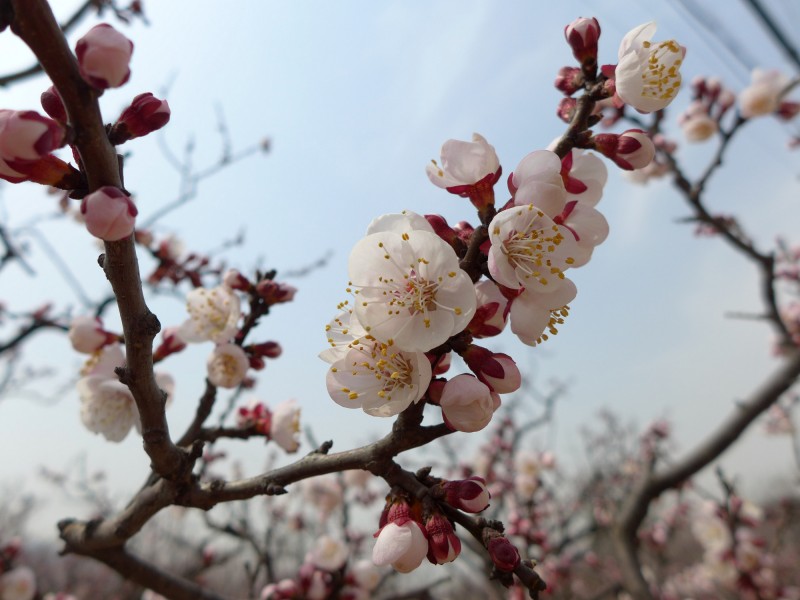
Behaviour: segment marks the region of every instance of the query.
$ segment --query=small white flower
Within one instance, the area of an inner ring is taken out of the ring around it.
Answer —
[[[233,290],[223,285],[211,289],[197,288],[187,293],[187,308],[190,318],[179,327],[179,335],[186,342],[193,342],[212,341],[218,344],[228,343],[236,332],[238,321],[241,315],[239,298]]]
[[[770,114],[778,110],[782,96],[790,84],[790,78],[776,70],[765,70],[757,68],[751,73],[751,85],[741,91],[738,97],[739,110],[742,117],[749,118]]]
[[[656,22],[649,22],[636,27],[625,35],[619,49],[619,62],[615,71],[615,82],[617,95],[626,103],[642,113],[648,113],[664,109],[676,96],[681,84],[681,75],[679,70],[685,54],[685,49],[674,40],[655,42],[650,41],[656,30]]]
[[[299,447],[299,442],[297,438],[299,432],[300,416],[300,410],[295,400],[289,400],[278,405],[272,414],[269,437],[288,453],[296,452]]]
[[[68,336],[71,344],[76,351],[87,354],[95,352],[101,348],[106,342],[108,338],[108,334],[103,330],[101,321],[97,318],[88,316],[77,316],[71,320]]]
[[[359,241],[352,251],[349,260],[350,289],[355,295],[354,314],[369,334],[381,342],[405,352],[427,351],[445,342],[448,338],[466,327],[475,312],[476,298],[471,278],[459,267],[458,258],[452,248],[435,234],[420,229],[401,234],[387,231],[371,234]]]
[[[322,570],[329,571],[337,571],[346,563],[349,553],[348,547],[340,541],[329,536],[325,535],[318,539],[306,557],[306,562],[310,563]]]
[[[449,139],[443,145],[441,151],[441,166],[434,159],[426,168],[426,172],[432,183],[441,188],[449,188],[474,185],[488,176],[494,176],[500,167],[498,158],[494,148],[481,135],[474,133],[472,142]]]
[[[568,304],[573,301],[577,294],[577,289],[574,283],[566,277],[563,282],[555,291],[547,293],[540,293],[534,290],[526,289],[517,297],[513,300],[510,311],[511,327],[512,332],[525,344],[534,346],[548,339],[548,333],[554,336],[557,332],[557,326],[563,323],[569,311]]]
[[[336,403],[347,408],[362,408],[368,415],[386,417],[397,415],[422,397],[431,381],[431,365],[423,352],[403,352],[367,336],[357,342],[353,342],[344,356],[332,364],[328,372],[326,383],[329,394]]]
[[[242,348],[234,344],[228,343],[218,345],[207,360],[207,377],[214,386],[225,388],[235,388],[243,381],[249,367],[249,361],[246,354]]]
[[[515,289],[523,287],[545,292],[557,289],[564,277],[564,270],[568,269],[574,262],[575,239],[571,233],[557,225],[554,221],[535,206],[529,205],[512,207],[497,214],[489,225],[491,245],[488,264],[491,275],[499,284]]]

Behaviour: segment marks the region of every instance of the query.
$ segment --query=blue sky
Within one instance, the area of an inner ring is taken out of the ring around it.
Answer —
[[[196,199],[159,222],[160,232],[175,231],[192,250],[207,251],[245,229],[246,243],[224,254],[230,264],[245,270],[258,264],[284,271],[300,268],[333,251],[327,267],[293,283],[300,289],[294,304],[279,306],[258,331],[284,345],[284,356],[262,372],[254,395],[272,404],[296,397],[303,407],[303,419],[320,439],[334,438],[338,450],[366,441],[390,428],[390,423],[336,406],[323,388],[326,365],[315,356],[324,346],[323,327],[345,295],[347,253],[376,215],[405,209],[445,215],[451,222],[473,218],[469,204],[430,185],[423,169],[447,138],[468,139],[475,130],[493,143],[507,174],[527,152],[544,147],[564,129],[554,112],[560,96],[551,84],[558,69],[572,60],[562,30],[576,16],[597,16],[603,28],[600,63],[614,63],[620,38],[632,27],[655,18],[660,26],[655,39],[675,38],[688,48],[683,81],[698,75],[718,75],[736,91],[749,80],[745,68],[718,52],[711,36],[690,26],[682,11],[665,2],[567,1],[541,9],[542,2],[435,1],[431,2],[240,2],[230,11],[210,2],[145,3],[151,26],[120,27],[135,42],[131,82],[101,99],[106,120],[111,122],[134,94],[168,87],[173,116],[162,137],[177,154],[193,138],[199,168],[218,160],[217,107],[223,112],[235,149],[272,138],[272,152],[238,163],[202,185]],[[598,409],[606,406],[642,424],[665,415],[673,421],[684,449],[710,429],[778,363],[770,356],[770,334],[762,324],[725,318],[727,312],[759,311],[755,271],[716,240],[695,238],[688,227],[674,223],[688,213],[666,181],[633,187],[609,164],[610,180],[598,209],[608,217],[612,234],[589,265],[574,274],[579,292],[568,321],[557,338],[531,351],[506,334],[490,346],[512,354],[538,385],[557,378],[570,383],[568,396],[558,408],[554,444],[580,464],[580,426],[591,422]],[[3,480],[19,484],[36,464],[59,468],[86,451],[92,468],[108,468],[114,488],[136,488],[148,463],[134,434],[121,445],[109,445],[80,426],[77,393],[57,390],[48,382],[39,387],[53,402],[11,397],[0,403],[0,440],[17,458],[0,466]],[[734,144],[726,167],[709,187],[710,205],[721,212],[736,213],[764,245],[798,221],[797,156],[783,149],[788,130],[765,118]],[[143,218],[178,194],[178,182],[153,137],[129,143],[125,184],[135,195]],[[79,302],[34,244],[37,279],[11,268],[2,274],[0,298],[16,309],[50,299],[79,311]],[[787,476],[789,459],[787,440],[769,440],[756,431],[730,454],[728,470],[748,476],[754,490]],[[106,283],[95,263],[97,247],[80,226],[61,221],[41,225],[41,231],[80,277],[92,298],[102,297]],[[173,431],[180,432],[192,417],[210,346],[201,346],[164,365],[177,379],[177,397],[168,417]],[[729,2],[719,20],[758,65],[791,71],[738,2]],[[53,201],[33,186],[4,186],[0,192],[0,217],[13,227],[53,210]],[[60,336],[42,335],[25,353],[37,363],[61,368],[62,378],[77,370],[81,360]],[[38,108],[37,97],[48,84],[40,78],[0,92],[3,108]],[[0,37],[0,71],[8,72],[31,61],[8,31]],[[160,295],[150,304],[166,326],[184,319],[182,302]],[[263,463],[263,445],[231,445],[251,472]],[[699,171],[710,148],[681,146],[680,157]],[[785,20],[798,18],[789,3],[775,3]],[[57,15],[67,15],[77,2],[55,2]],[[672,120],[689,101],[685,94],[674,103]],[[92,24],[89,20],[72,35],[71,44]]]

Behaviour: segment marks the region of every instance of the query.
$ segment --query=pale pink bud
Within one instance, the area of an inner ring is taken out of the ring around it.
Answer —
[[[459,539],[455,534],[451,522],[443,515],[439,513],[435,513],[426,520],[425,529],[428,536],[428,550],[427,557],[430,562],[434,564],[443,564],[451,562],[457,558],[461,551],[461,543]]]
[[[400,525],[395,522],[388,523],[376,535],[377,539],[372,554],[373,563],[379,566],[390,564],[397,572],[408,573],[419,567],[428,552],[428,542],[424,531],[420,524],[411,519]]]
[[[481,477],[477,476],[473,476],[467,479],[447,481],[442,484],[442,488],[445,493],[445,501],[455,508],[471,513],[478,513],[483,511],[489,506],[490,494],[486,485],[486,481]]]
[[[249,364],[247,356],[240,346],[228,343],[218,345],[209,357],[207,363],[207,378],[214,386],[225,388],[235,388],[244,380]]]
[[[70,342],[75,350],[82,353],[89,354],[95,352],[107,344],[116,341],[117,336],[103,330],[101,319],[88,316],[77,316],[71,321],[68,335]]]
[[[36,161],[62,145],[64,138],[64,127],[57,122],[34,111],[24,111],[0,110],[0,158],[15,169],[15,162],[29,162]]]
[[[107,241],[117,241],[127,237],[133,232],[135,224],[135,218],[138,212],[130,197],[116,187],[104,186],[86,196],[81,202],[81,212],[84,217],[87,230],[94,236]]]
[[[75,50],[81,75],[89,84],[98,89],[115,88],[126,83],[130,75],[129,64],[133,50],[133,43],[110,25],[103,23],[95,26],[78,41]]]
[[[637,129],[630,129],[619,135],[611,134],[601,134],[594,136],[595,148],[604,155],[611,159],[621,168],[627,170],[641,169],[648,166],[652,161],[655,155],[655,147],[652,141],[644,131]]]
[[[596,63],[598,48],[598,41],[601,31],[599,23],[596,18],[586,18],[580,17],[565,27],[565,37],[572,50],[574,56],[581,64],[592,63]]]
[[[223,283],[230,288],[234,290],[247,291],[250,289],[250,281],[245,277],[236,269],[228,269],[223,276]]]
[[[48,115],[57,121],[64,123],[67,121],[67,114],[62,100],[55,86],[52,86],[41,94],[40,101],[43,109]]]
[[[499,571],[510,572],[514,571],[520,563],[520,556],[519,552],[515,546],[509,542],[507,538],[500,536],[489,539],[487,547],[490,557]]]
[[[170,109],[166,100],[160,100],[148,92],[136,96],[129,107],[124,110],[109,132],[109,139],[111,143],[117,145],[131,139],[144,136],[163,127],[170,120]]]
[[[474,432],[485,428],[489,423],[495,410],[501,405],[499,396],[473,376],[468,374],[463,374],[455,377],[446,383],[441,395],[440,404],[445,422],[452,429],[465,432]]]

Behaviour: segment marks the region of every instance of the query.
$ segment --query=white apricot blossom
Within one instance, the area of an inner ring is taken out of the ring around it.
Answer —
[[[190,318],[179,327],[179,335],[184,341],[192,343],[197,342],[210,341],[220,344],[229,342],[236,332],[241,314],[239,298],[231,288],[224,285],[213,288],[195,288],[187,294],[187,308]]]
[[[296,452],[299,447],[299,443],[298,436],[300,428],[300,409],[297,405],[296,400],[288,400],[278,405],[275,409],[272,415],[269,434],[271,439],[287,452],[292,453]]]
[[[459,266],[459,261],[452,247],[435,234],[419,229],[400,234],[390,231],[379,232],[367,236],[357,243],[350,254],[349,263],[350,290],[355,296],[354,313],[368,334],[392,349],[410,352],[427,351],[441,344],[467,326],[476,309],[476,297],[471,279]]]
[[[534,346],[548,339],[548,332],[551,336],[556,334],[558,325],[562,324],[569,313],[569,303],[573,301],[577,294],[577,289],[574,283],[566,277],[561,285],[554,291],[547,293],[540,293],[530,289],[526,289],[512,301],[510,312],[511,330],[525,344]]]
[[[207,378],[215,386],[229,389],[237,387],[243,380],[249,367],[249,361],[245,352],[240,346],[230,343],[217,345],[207,361]]]
[[[347,408],[360,408],[366,413],[373,416],[390,417],[398,414],[420,399],[426,391],[432,375],[430,363],[424,352],[404,352],[390,345],[380,342],[368,335],[352,343],[344,356],[332,363],[326,378],[328,393],[336,403]]]
[[[568,156],[568,176],[565,184],[567,193],[566,198],[567,203],[572,200],[576,200],[586,206],[595,207],[602,197],[603,190],[608,178],[608,171],[604,161],[595,154],[574,148]]]
[[[669,105],[676,96],[681,84],[681,75],[679,70],[685,55],[685,49],[674,40],[659,42],[650,41],[656,30],[656,22],[649,22],[638,26],[625,35],[619,49],[619,61],[615,70],[615,80],[616,92],[620,99],[640,112],[647,113],[658,111]]]
[[[490,176],[495,177],[500,167],[498,158],[494,148],[481,135],[474,133],[472,137],[472,142],[450,139],[443,144],[441,151],[441,165],[434,160],[426,168],[426,172],[432,183],[441,188],[447,189],[473,185]]]
[[[120,382],[116,376],[91,375],[78,380],[77,387],[81,402],[81,419],[85,427],[94,433],[102,434],[108,441],[122,442],[134,426],[141,433],[141,425],[138,411],[133,396],[128,387]],[[170,375],[163,373],[156,373],[156,382],[167,395],[166,405],[171,404],[174,390],[174,381]]]
[[[751,84],[739,93],[738,100],[740,115],[745,118],[750,118],[774,113],[779,109],[782,96],[789,88],[791,81],[789,77],[776,70],[766,70],[756,67],[751,74]]]
[[[305,562],[312,564],[318,568],[329,572],[338,571],[345,564],[348,558],[349,552],[347,545],[340,541],[327,535],[318,538],[311,550],[306,554]]]
[[[489,233],[491,244],[488,257],[488,265],[492,277],[500,284],[513,289],[528,288],[546,292],[557,289],[564,277],[564,271],[573,264],[576,247],[575,237],[566,229],[558,225],[548,216],[533,204],[512,207],[497,214],[489,225]]]
[[[405,210],[400,213],[392,213],[379,216],[374,219],[367,228],[366,235],[387,231],[391,231],[401,234],[414,230],[420,230],[434,233],[434,230],[425,217],[409,210]]]
[[[552,217],[562,211],[566,197],[566,191],[561,173],[562,165],[561,160],[554,152],[547,150],[537,150],[525,156],[514,171],[511,177],[511,185],[514,196],[514,205],[522,205],[533,204],[543,212]]]

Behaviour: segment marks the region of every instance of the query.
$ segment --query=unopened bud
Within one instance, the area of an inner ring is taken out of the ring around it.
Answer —
[[[75,52],[77,57],[81,75],[87,83],[100,90],[119,87],[128,81],[130,74],[129,64],[133,49],[133,43],[110,25],[103,23],[95,26],[77,42]]]
[[[88,195],[82,200],[81,209],[87,229],[94,236],[107,241],[117,241],[127,237],[134,231],[135,219],[138,212],[130,197],[116,187],[104,186]]]
[[[170,109],[167,101],[158,99],[148,92],[136,96],[129,107],[124,110],[109,132],[109,139],[113,145],[118,145],[128,140],[144,136],[163,127],[170,120]]]
[[[598,42],[601,31],[600,25],[596,18],[586,18],[580,17],[565,27],[565,37],[572,50],[574,57],[583,65],[587,65],[596,64],[598,48]]]

